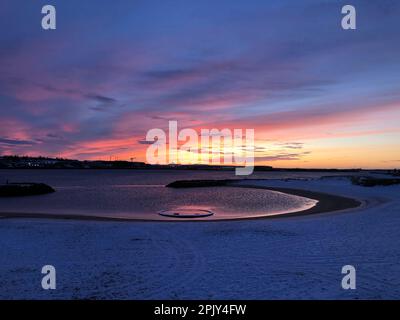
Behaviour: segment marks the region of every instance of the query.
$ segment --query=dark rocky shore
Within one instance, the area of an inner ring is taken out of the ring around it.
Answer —
[[[56,192],[53,188],[43,183],[8,183],[4,185],[0,185],[0,197],[17,197],[26,196],[39,195],[51,193]]]

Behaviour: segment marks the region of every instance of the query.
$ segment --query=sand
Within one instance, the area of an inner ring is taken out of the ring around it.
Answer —
[[[343,211],[356,208],[361,206],[362,202],[356,199],[325,193],[313,191],[298,189],[279,187],[271,187],[253,186],[247,182],[245,185],[247,187],[271,190],[312,199],[319,201],[316,205],[309,209],[305,210],[278,215],[268,216],[263,218],[281,218],[305,215],[315,214],[326,213],[334,211]]]

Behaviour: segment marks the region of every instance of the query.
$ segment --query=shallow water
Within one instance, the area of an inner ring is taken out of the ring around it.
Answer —
[[[303,210],[307,209],[315,205],[316,201],[300,197],[267,190],[227,187],[220,187],[177,189],[166,188],[164,184],[180,179],[205,179],[236,178],[231,172],[169,171],[134,171],[118,170],[112,171],[98,170],[22,170],[18,171],[6,170],[0,170],[0,177],[15,182],[42,182],[50,184],[56,189],[56,193],[40,196],[17,198],[0,198],[0,212],[67,214],[129,218],[134,219],[166,219],[157,214],[163,210],[194,209],[201,209],[213,211],[214,215],[206,219],[220,219],[247,218],[279,214]],[[251,178],[265,178],[267,173],[263,173]]]

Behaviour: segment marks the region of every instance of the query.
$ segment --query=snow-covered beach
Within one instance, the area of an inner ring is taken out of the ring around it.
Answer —
[[[68,298],[111,299],[334,299],[397,299],[400,295],[400,213],[400,185],[370,188],[352,185],[348,179],[337,177],[320,179],[290,180],[277,179],[242,182],[253,186],[307,190],[354,198],[362,202],[362,206],[348,210],[284,218],[196,223],[192,222],[179,223],[169,222],[115,222],[36,219],[0,219],[1,262],[0,267],[0,299],[59,299]],[[57,268],[57,289],[48,291],[41,289],[41,266],[52,264]],[[341,289],[342,265],[354,265],[357,271],[357,290],[345,290]]]

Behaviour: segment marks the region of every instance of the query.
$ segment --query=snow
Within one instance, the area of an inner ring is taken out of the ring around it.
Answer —
[[[352,185],[345,177],[309,180],[263,180],[242,182],[254,185],[303,189],[335,194],[359,199],[365,203],[363,207],[349,211],[286,218],[216,222],[128,222],[61,221],[24,219],[0,219],[0,299],[76,299],[80,298],[103,299],[331,299],[398,299],[400,295],[400,186],[366,188]],[[55,265],[57,272],[57,289],[48,291],[41,289],[41,267],[48,264]],[[345,290],[341,289],[342,265],[354,265],[357,271],[357,290]]]

